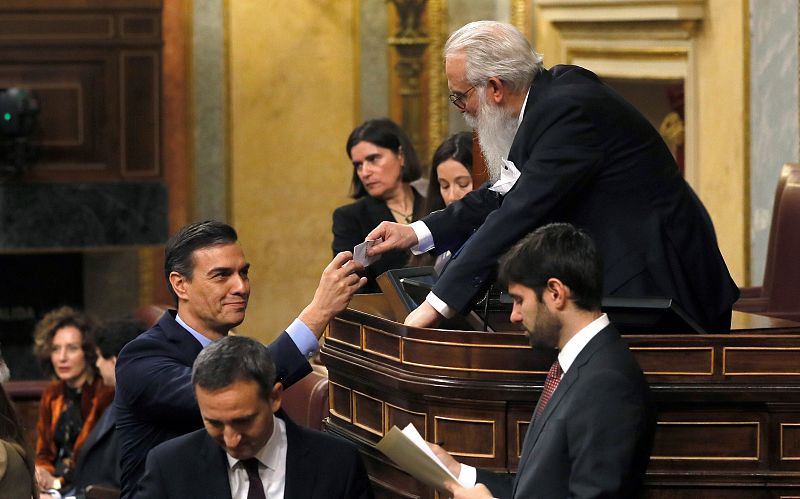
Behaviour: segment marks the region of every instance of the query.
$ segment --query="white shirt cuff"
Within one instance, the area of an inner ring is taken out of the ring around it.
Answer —
[[[318,340],[311,330],[299,319],[295,319],[285,330],[304,357],[308,358],[312,356],[319,346]]]
[[[470,488],[475,486],[477,481],[477,473],[476,468],[462,463],[459,475],[457,478],[462,487]]]
[[[434,248],[434,243],[432,235],[426,224],[422,220],[411,223],[409,226],[414,230],[418,240],[418,244],[410,249],[414,255],[419,255],[427,252]]]
[[[455,310],[446,303],[439,298],[431,291],[426,297],[426,301],[438,312],[445,318],[450,318],[454,316],[457,311]]]

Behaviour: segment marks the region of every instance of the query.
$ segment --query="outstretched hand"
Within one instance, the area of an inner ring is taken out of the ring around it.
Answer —
[[[425,300],[421,305],[410,313],[404,320],[404,324],[408,326],[423,328],[427,328],[436,327],[443,317],[432,305]]]
[[[337,314],[346,308],[354,293],[367,282],[367,278],[358,276],[357,272],[364,269],[362,265],[352,260],[353,253],[347,251],[338,253],[324,270],[312,301],[297,317],[319,338],[330,320]]]
[[[394,250],[406,250],[418,244],[418,240],[415,232],[410,226],[391,222],[383,221],[366,236],[365,240],[374,240],[380,238],[384,240],[371,246],[367,251],[367,256],[372,256]]]

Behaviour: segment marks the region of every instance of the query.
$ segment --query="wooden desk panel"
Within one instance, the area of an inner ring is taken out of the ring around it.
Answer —
[[[333,387],[365,397],[370,403],[351,402],[350,408],[369,411],[369,431],[335,414],[333,394],[327,429],[357,443],[368,462],[370,474],[382,496],[435,498],[434,491],[420,485],[390,464],[373,446],[392,425],[412,422],[427,439],[443,441],[464,463],[512,473],[518,464],[521,446],[527,426],[555,352],[533,351],[522,332],[491,333],[410,328],[387,319],[378,295],[361,302],[358,297],[329,327],[322,353]],[[705,497],[710,498],[800,497],[800,323],[734,312],[731,334],[631,335],[625,337],[646,374],[660,414],[647,481],[649,498]]]

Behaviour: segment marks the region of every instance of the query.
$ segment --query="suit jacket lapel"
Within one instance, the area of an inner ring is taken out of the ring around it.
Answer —
[[[317,474],[304,472],[308,465],[305,455],[309,452],[308,443],[300,428],[281,410],[276,413],[276,416],[282,419],[286,424],[287,444],[286,473],[285,482],[284,497],[290,498],[297,497],[312,497],[314,488],[314,481]]]
[[[211,437],[206,434],[199,452],[199,458],[191,464],[197,468],[193,473],[193,481],[197,484],[192,490],[203,490],[203,497],[226,498],[231,498],[232,494],[228,477],[228,464],[225,452]]]

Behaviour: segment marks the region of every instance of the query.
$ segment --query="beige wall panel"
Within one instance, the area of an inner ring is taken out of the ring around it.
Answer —
[[[749,263],[749,224],[748,159],[749,143],[747,77],[749,73],[747,32],[746,3],[742,0],[709,0],[705,16],[696,43],[697,59],[695,69],[699,71],[697,99],[700,104],[698,116],[698,176],[695,188],[711,214],[717,232],[720,248],[733,277],[740,286],[745,284]]]
[[[297,0],[290,2],[255,0],[237,0],[228,2],[229,28],[229,58],[231,221],[238,230],[247,258],[252,264],[251,276],[252,292],[247,318],[237,332],[267,341],[277,335],[311,299],[322,271],[331,258],[331,213],[336,206],[346,203],[350,171],[342,146],[356,121],[356,59],[357,10],[353,1],[333,0]]]

